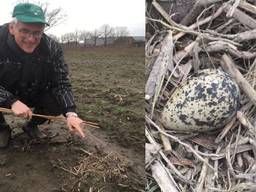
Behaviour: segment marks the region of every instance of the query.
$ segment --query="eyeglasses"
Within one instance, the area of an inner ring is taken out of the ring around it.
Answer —
[[[27,38],[31,36],[30,35],[34,37],[35,38],[40,38],[42,36],[43,32],[44,31],[31,31],[27,29],[23,28],[22,29],[18,29],[19,33],[20,33],[25,37]]]

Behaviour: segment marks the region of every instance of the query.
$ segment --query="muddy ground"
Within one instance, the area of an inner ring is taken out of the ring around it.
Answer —
[[[86,49],[65,49],[65,58],[70,67],[71,77],[74,92],[76,96],[79,114],[81,117],[88,121],[96,122],[100,125],[99,129],[86,127],[86,139],[82,140],[75,136],[70,135],[66,127],[64,122],[54,122],[40,126],[43,131],[54,137],[39,141],[29,140],[27,136],[23,134],[20,128],[25,121],[10,115],[6,115],[7,119],[13,130],[12,139],[9,147],[0,151],[0,192],[67,192],[72,191],[89,192],[123,192],[144,191],[144,130],[143,126],[144,122],[143,116],[144,112],[143,102],[144,80],[144,48],[98,48],[96,49],[88,48]]]

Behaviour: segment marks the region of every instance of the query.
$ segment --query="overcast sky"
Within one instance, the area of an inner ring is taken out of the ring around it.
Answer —
[[[49,9],[61,7],[67,15],[67,20],[63,23],[49,30],[48,32],[60,37],[63,34],[77,30],[85,30],[90,31],[96,29],[105,24],[107,24],[113,27],[119,26],[123,26],[127,27],[131,35],[142,36],[144,35],[145,23],[145,0],[38,0],[43,3],[48,3]],[[0,0],[0,25],[10,21],[13,8],[16,4],[18,0]],[[31,2],[38,2],[38,1],[28,1]]]

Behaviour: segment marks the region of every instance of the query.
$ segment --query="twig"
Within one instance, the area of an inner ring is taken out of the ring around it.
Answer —
[[[197,0],[190,12],[182,19],[181,24],[186,25],[190,24],[194,20],[204,7],[208,7],[211,4],[219,2],[221,0]]]
[[[255,182],[242,182],[244,183],[240,183],[235,186],[232,186],[231,190],[230,188],[230,192],[245,192],[243,191],[254,192],[256,190],[256,186]]]
[[[250,137],[249,142],[253,147],[252,149],[253,151],[254,157],[256,157],[256,140],[255,139],[251,139]]]
[[[251,40],[256,39],[256,29],[252,29],[254,30],[249,30],[244,32],[238,33],[234,35],[228,35],[227,37],[234,40],[234,41],[239,42],[247,41]]]
[[[179,178],[182,182],[192,185],[195,183],[193,181],[189,180],[182,175],[170,161],[163,152],[164,151],[159,150],[159,153],[165,162],[166,162],[170,169],[169,168],[170,172],[171,172],[177,176],[177,178]],[[145,134],[150,143],[154,144],[154,145],[158,146],[160,144],[157,144],[157,143],[151,135],[148,129],[146,127],[145,132]]]
[[[199,44],[197,41],[196,43],[192,50],[192,54],[191,54],[193,62],[192,61],[193,68],[195,73],[197,73],[200,67],[200,63],[199,54],[201,50],[200,46],[199,48]]]
[[[239,145],[239,141],[241,134],[240,136],[241,130],[241,126],[239,126],[238,129],[236,136],[235,143],[231,144],[234,146],[233,154],[234,153],[232,157],[231,158],[232,165],[234,163],[237,151],[238,145]]]
[[[49,120],[63,121],[67,121],[66,120],[63,116],[54,116],[44,115],[32,113],[32,116],[40,117],[45,118]],[[82,122],[86,125],[87,125],[94,128],[99,128],[98,124],[93,122],[86,121]],[[10,113],[13,114],[12,110],[11,109],[3,108],[0,107],[0,112]]]
[[[249,3],[244,0],[241,0],[239,3],[239,7],[254,14],[256,14],[256,6]]]
[[[188,144],[181,141],[176,137],[172,135],[166,133],[161,130],[158,125],[155,124],[150,118],[146,116],[146,122],[147,120],[150,124],[154,125],[154,127],[158,129],[159,132],[171,138],[172,139],[185,147],[190,151],[200,160],[205,163],[213,170],[215,169],[210,165],[210,164],[206,162],[204,158],[199,155],[199,153],[200,152],[196,150],[195,150],[189,145]],[[210,154],[212,155],[209,155],[210,156],[213,155],[214,156],[218,156],[216,155]],[[203,155],[207,156],[208,156],[208,155],[206,154]],[[200,153],[201,154],[202,154],[204,153]]]
[[[223,4],[222,6],[218,8],[218,9],[213,15],[209,16],[208,17],[198,21],[197,22],[193,24],[188,27],[190,29],[195,29],[202,25],[203,25],[209,22],[210,21],[211,21],[220,16],[223,11],[226,4]],[[186,34],[187,33],[181,32],[179,33],[174,36],[174,40],[177,40]]]
[[[151,118],[153,116],[153,112],[157,102],[158,101],[164,79],[167,72],[168,67],[172,68],[170,67],[173,65],[172,60],[173,44],[172,37],[172,33],[170,30],[163,42],[160,53],[155,62],[151,72],[150,73],[149,77],[146,83],[145,90],[145,97],[149,100],[151,101],[151,108],[150,114]]]
[[[220,134],[216,137],[215,142],[216,143],[220,143],[227,134],[231,129],[233,127],[235,126],[233,126],[236,120],[236,116],[234,117],[233,117],[231,121],[224,127]]]
[[[84,153],[90,156],[94,154],[90,152],[89,152],[81,147],[79,147],[75,148],[75,149]]]
[[[178,64],[186,57],[190,54],[196,44],[198,44],[198,42],[196,41],[191,42],[189,45],[188,45],[182,50],[178,52],[175,54],[173,59],[176,64],[176,65],[180,65]]]
[[[238,5],[239,7],[240,0],[233,0],[235,1],[233,5],[229,10],[226,15],[228,17],[232,17],[234,13],[235,9],[237,9]]]
[[[230,139],[229,143],[226,148],[226,156],[225,154],[228,170],[227,169],[228,173],[228,177],[229,179],[228,178],[229,184],[229,190],[231,187],[231,181],[230,177],[229,173],[230,175],[230,172],[233,177],[235,174],[234,170],[231,163],[231,160],[230,155],[231,157],[230,151],[230,147],[232,139],[231,141]]]
[[[160,187],[162,192],[178,192],[178,191],[174,183],[173,182],[173,178],[170,178],[170,175],[167,174],[165,166],[160,162],[159,161],[155,161],[152,165],[151,167],[152,173],[153,178],[154,178]]]
[[[174,23],[174,25],[170,25],[166,23],[163,21],[155,19],[149,18],[146,19],[157,22],[170,29],[179,31],[191,34],[192,35],[201,36],[199,37],[203,38],[213,41],[217,41],[217,40],[221,41],[228,42],[235,45],[240,46],[240,44],[228,39],[224,38],[220,38],[211,36],[211,35],[206,33],[202,33],[192,30],[187,27]]]
[[[256,56],[256,52],[242,51],[237,50],[237,47],[229,43],[220,41],[215,41],[210,43],[209,43],[207,47],[203,50],[209,52],[221,52],[225,51],[236,57],[241,58],[248,59],[255,58]]]
[[[54,165],[54,166],[63,170],[75,176],[77,176],[77,173],[74,172],[66,168],[56,165]]]
[[[247,128],[248,128],[248,129],[254,139],[256,134],[256,129],[247,118],[241,111],[239,111],[237,112],[237,116],[238,120],[242,123],[241,124]]]
[[[170,152],[172,149],[169,139],[166,135],[162,134],[160,134],[161,140],[162,140],[165,151],[166,152]],[[160,126],[160,127],[164,132],[164,128]]]
[[[249,84],[240,72],[236,67],[232,59],[228,55],[224,54],[222,57],[222,61],[221,64],[225,71],[229,73],[234,79],[239,86],[249,98],[254,104],[255,106],[256,104],[256,92],[253,87]]]
[[[235,9],[233,15],[231,15],[241,23],[251,28],[251,29],[255,29],[256,27],[256,20],[251,17],[243,12],[237,9]],[[229,10],[233,7],[230,5],[228,3],[224,10],[227,12],[229,12]]]
[[[202,167],[200,176],[198,180],[198,184],[196,190],[198,192],[203,192],[203,188],[205,180],[207,173],[207,165],[205,162]],[[206,159],[205,160],[208,164],[208,159]]]
[[[224,29],[225,29],[232,24],[232,23],[236,20],[232,18],[230,19],[225,23],[221,25],[217,28],[214,30],[217,32],[219,32],[223,30]]]
[[[158,2],[154,1],[153,0],[152,4],[154,7],[166,21],[171,24],[172,22],[172,21],[168,13],[166,13],[166,12],[161,6]]]
[[[214,177],[216,179],[218,179],[219,175],[218,174],[218,169],[219,161],[217,160],[214,161],[214,166],[215,170]],[[216,154],[219,154],[220,151],[222,146],[219,146],[216,151]]]
[[[253,149],[252,145],[247,144],[245,145],[241,145],[237,146],[236,154],[237,153],[241,153],[247,151],[251,151]],[[223,150],[218,154],[218,157],[211,157],[212,160],[218,160],[224,158],[227,152],[226,150],[227,149]],[[232,154],[234,154],[234,151],[232,151]],[[233,150],[233,147],[232,148]]]

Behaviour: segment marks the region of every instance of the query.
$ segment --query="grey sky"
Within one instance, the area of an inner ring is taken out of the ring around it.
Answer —
[[[145,25],[145,0],[39,0],[40,2],[49,4],[49,8],[56,8],[60,7],[64,10],[67,15],[67,19],[64,23],[49,30],[48,32],[56,35],[60,36],[65,33],[72,32],[76,30],[85,30],[90,31],[96,29],[105,24],[112,26],[110,27],[122,26],[126,26],[128,29],[131,35],[137,35],[141,36],[144,35]],[[13,8],[16,4],[17,0],[0,0],[0,24],[3,24],[11,20],[11,15]]]

